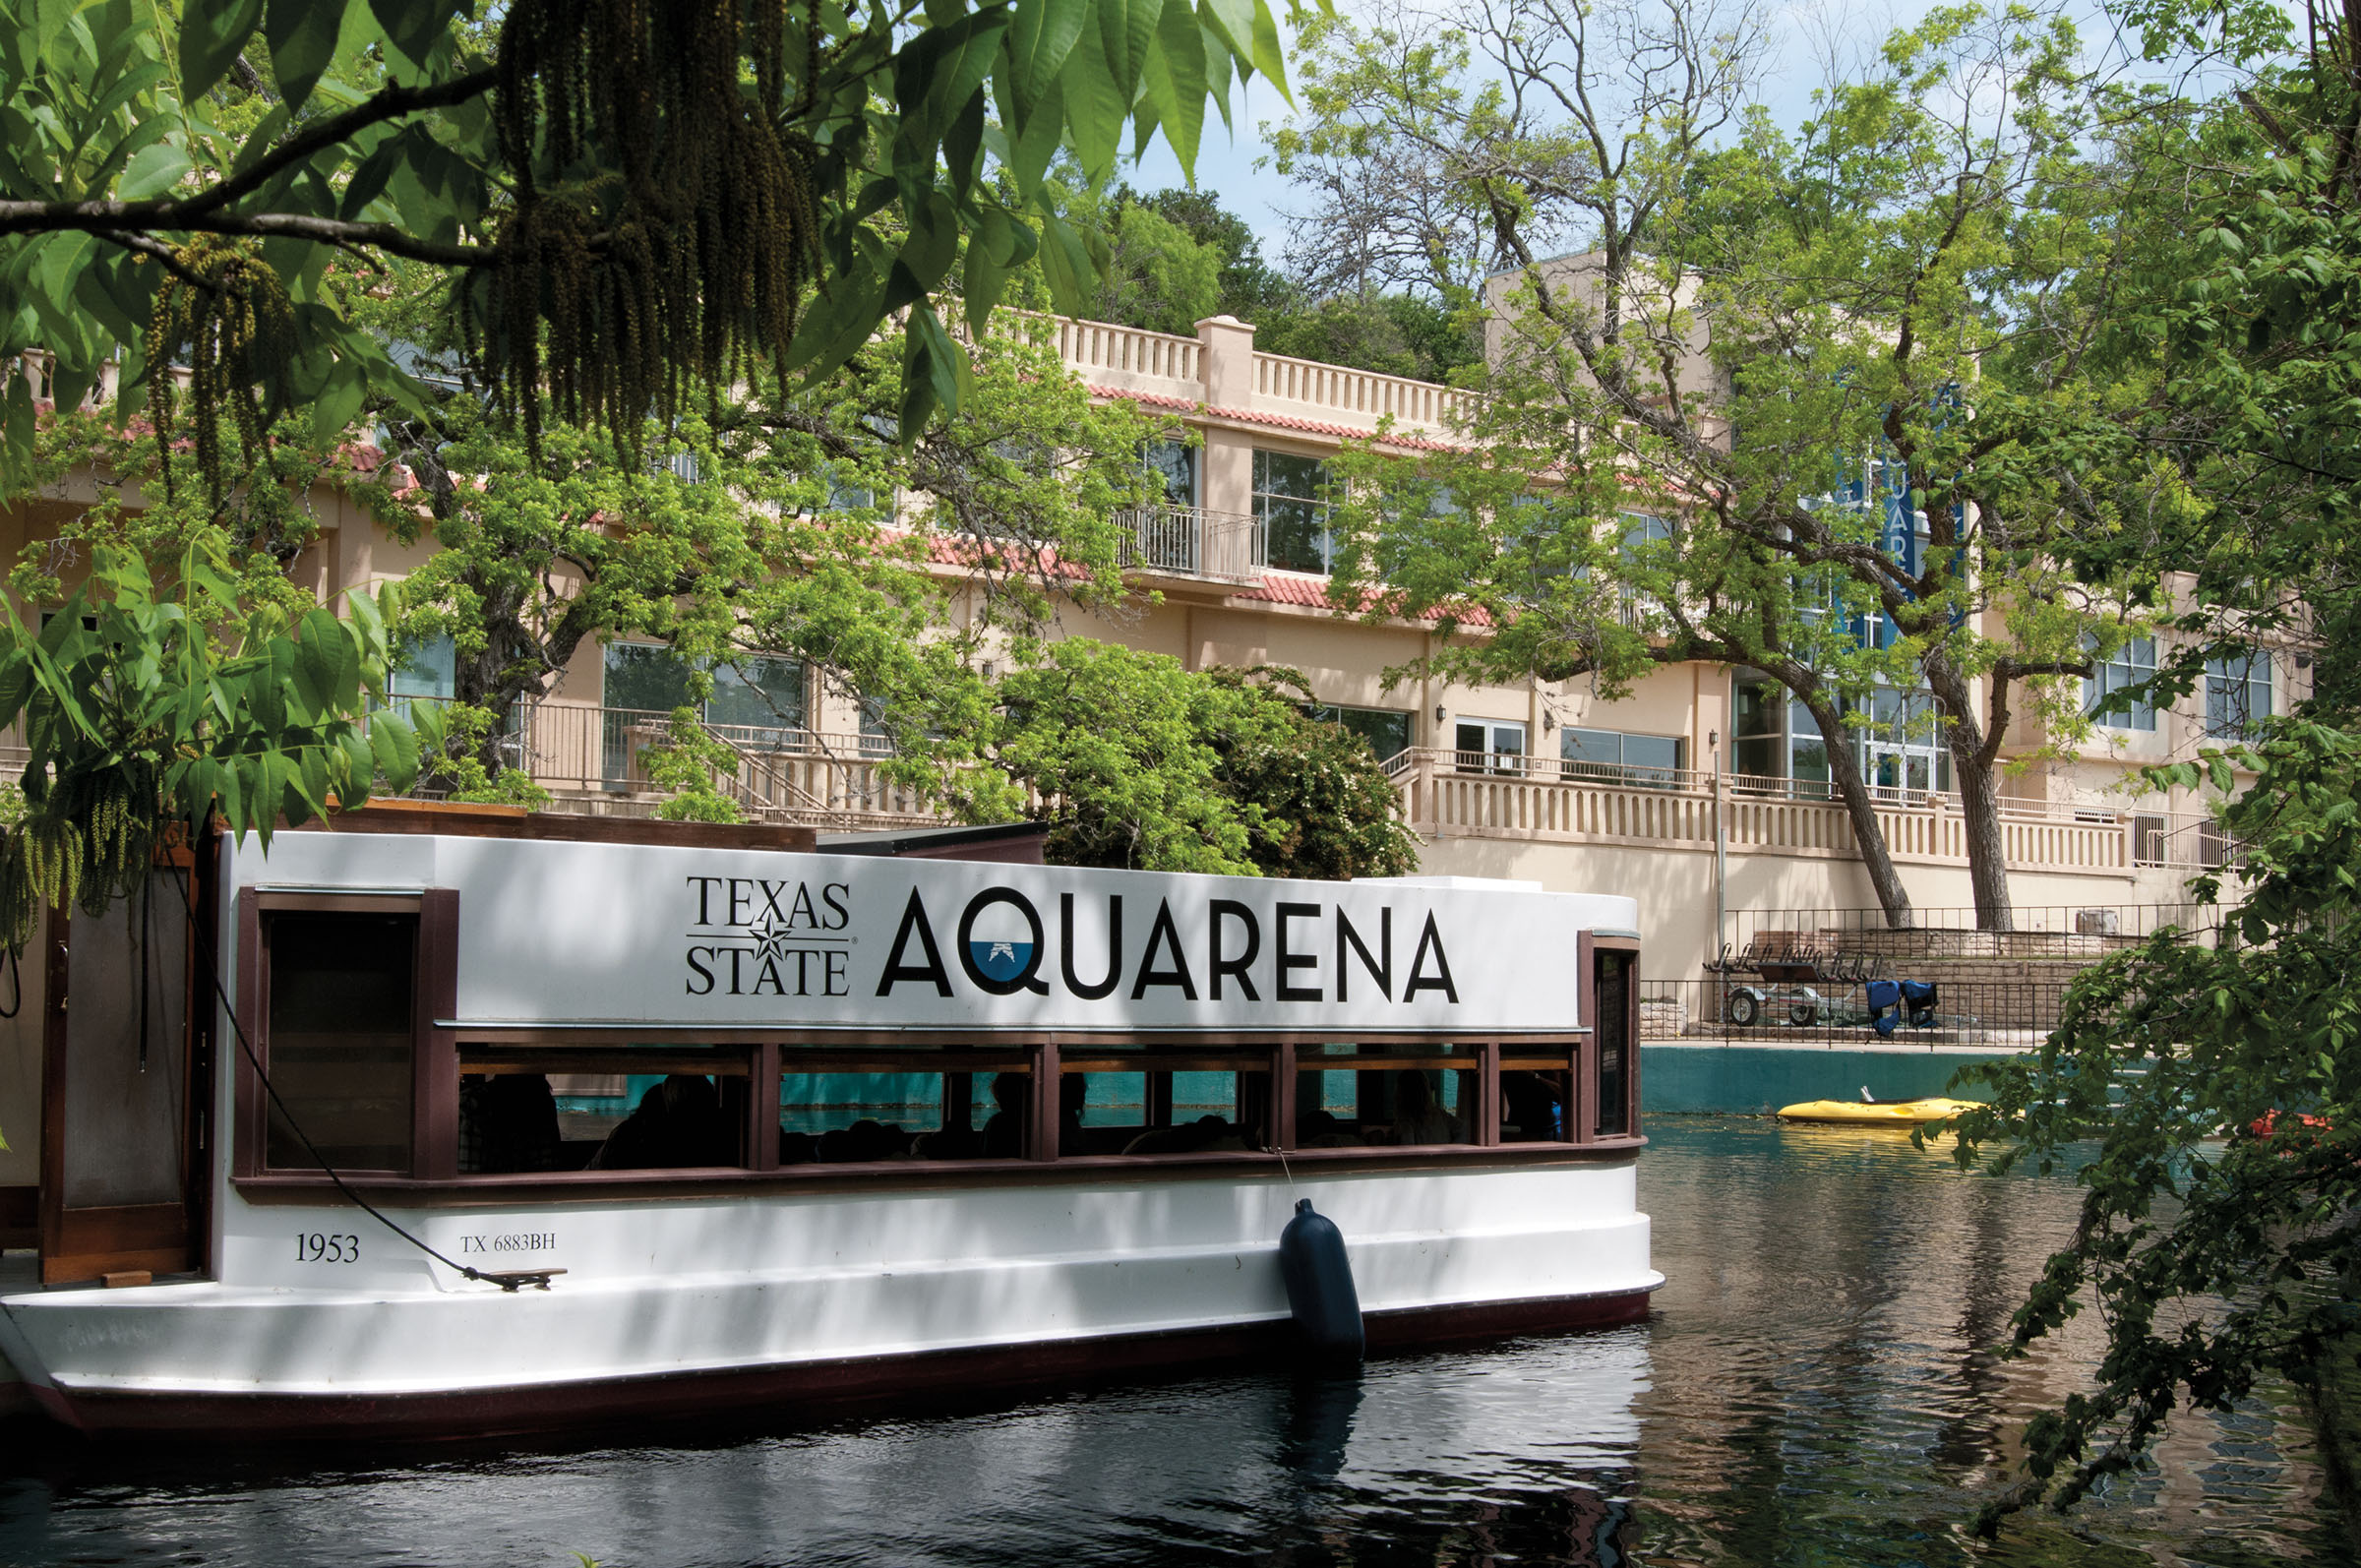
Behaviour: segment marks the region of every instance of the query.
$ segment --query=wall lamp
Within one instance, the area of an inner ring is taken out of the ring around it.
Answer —
[[[1433,713],[1434,720],[1438,725],[1446,720],[1446,707],[1439,702],[1435,707]]]

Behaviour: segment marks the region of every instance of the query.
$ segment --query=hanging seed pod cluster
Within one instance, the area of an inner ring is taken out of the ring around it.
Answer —
[[[174,253],[175,269],[158,291],[144,345],[152,380],[149,403],[163,452],[158,457],[168,495],[173,487],[169,454],[178,431],[179,390],[171,366],[185,355],[190,374],[188,435],[200,472],[216,506],[224,502],[233,483],[222,444],[223,420],[234,426],[240,449],[239,473],[249,470],[263,456],[268,422],[279,409],[266,407],[255,388],[279,384],[275,369],[296,354],[293,310],[282,282],[247,242],[201,234]]]
[[[0,943],[19,951],[32,938],[42,907],[76,904],[92,917],[140,887],[151,864],[161,810],[159,776],[152,762],[133,754],[109,769],[81,772],[54,786],[37,775],[27,776],[27,814],[0,838]]]
[[[470,356],[536,447],[544,408],[566,422],[600,421],[628,448],[647,417],[670,422],[694,379],[711,394],[766,359],[782,377],[802,293],[817,275],[820,257],[816,146],[792,125],[808,113],[822,52],[816,21],[797,51],[782,2],[672,4],[664,0],[522,0],[507,12],[494,108],[505,161],[517,174],[513,203],[500,222],[493,261],[461,281]],[[800,53],[799,101],[789,102],[791,53]],[[596,181],[576,178],[586,166],[607,171]]]

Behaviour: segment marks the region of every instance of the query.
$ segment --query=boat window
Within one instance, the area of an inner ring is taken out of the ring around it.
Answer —
[[[1476,1141],[1477,1086],[1481,1065],[1475,1046],[1422,1040],[1352,1043],[1334,1042],[1298,1049],[1296,1145],[1302,1148],[1460,1144]]]
[[[1215,1047],[1177,1050],[1144,1048],[1135,1044],[1095,1043],[1070,1048],[1060,1061],[1060,1156],[1185,1154],[1253,1151],[1268,1148],[1272,1132],[1270,1052],[1266,1049]]]
[[[417,915],[288,910],[270,913],[262,927],[268,975],[267,1072],[274,1095],[268,1098],[264,1157],[267,1167],[309,1170],[324,1162],[339,1170],[405,1172],[411,1168]]]
[[[1635,960],[1630,953],[1603,949],[1595,954],[1594,984],[1597,1013],[1598,1092],[1596,1130],[1601,1136],[1620,1136],[1631,1132],[1630,1093],[1633,1046],[1631,1024]]]
[[[338,1168],[372,1175],[440,1168],[465,1177],[650,1173],[857,1175],[901,1163],[975,1162],[980,1169],[1014,1161],[1257,1155],[1277,1149],[1353,1153],[1590,1142],[1630,1132],[1635,1082],[1629,1012],[1632,954],[1600,952],[1594,976],[1601,1015],[1597,1034],[1483,1043],[1417,1038],[1274,1043],[1179,1037],[1066,1039],[1056,1046],[1018,1040],[835,1036],[705,1044],[693,1037],[611,1043],[599,1038],[460,1038],[443,1105],[415,1116],[441,1142],[411,1150],[412,1085],[437,1082],[409,1028],[434,1014],[408,997],[416,921],[337,916],[307,929],[274,914],[267,918],[277,986],[271,995],[271,1074],[301,1123]],[[312,1164],[273,1112],[266,1167],[288,1174]],[[353,919],[379,920],[371,933],[343,929]],[[1054,1063],[1054,1094],[1036,1075]],[[1293,1080],[1276,1076],[1292,1050]]]
[[[1500,1066],[1500,1138],[1503,1143],[1574,1141],[1572,1076],[1568,1055],[1561,1049],[1553,1052],[1512,1046],[1505,1048]]]
[[[666,1046],[570,1047],[466,1044],[460,1047],[457,1170],[462,1174],[516,1174],[592,1170],[612,1171],[747,1166],[749,1060],[745,1049]]]
[[[934,1050],[876,1048],[863,1053],[789,1046],[782,1051],[778,1097],[780,1165],[1025,1158],[1029,1152],[1030,1055],[1019,1050]]]

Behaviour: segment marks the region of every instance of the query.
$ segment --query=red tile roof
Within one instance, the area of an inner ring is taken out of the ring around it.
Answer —
[[[1270,570],[1254,585],[1241,589],[1235,598],[1342,611],[1329,596],[1329,579],[1319,575]],[[1449,617],[1468,627],[1489,627],[1492,623],[1488,612],[1478,606],[1461,606],[1454,610],[1439,607],[1427,610],[1420,619],[1432,622]],[[1362,610],[1377,607],[1376,594],[1363,595]]]

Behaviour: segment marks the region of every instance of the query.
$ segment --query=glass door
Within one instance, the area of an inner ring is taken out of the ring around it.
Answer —
[[[1526,726],[1520,722],[1463,719],[1457,722],[1455,738],[1456,764],[1460,771],[1509,773],[1522,772],[1526,751]]]

